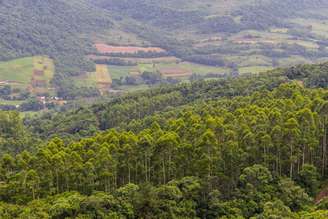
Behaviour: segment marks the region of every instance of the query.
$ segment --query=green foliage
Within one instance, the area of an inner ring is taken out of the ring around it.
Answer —
[[[328,170],[322,164],[324,158],[321,154],[324,124],[326,120],[323,104],[327,96],[327,91],[320,89],[307,89],[295,83],[285,83],[272,90],[264,90],[232,97],[229,92],[221,94],[221,98],[198,101],[196,95],[214,96],[225,88],[216,90],[218,85],[228,86],[228,82],[201,82],[186,86],[176,87],[185,93],[184,97],[174,96],[179,100],[188,100],[189,104],[166,110],[161,113],[128,123],[119,130],[113,129],[97,133],[92,137],[74,141],[70,138],[65,138],[66,142],[59,138],[53,139],[33,153],[23,152],[13,157],[6,154],[1,161],[1,183],[0,198],[9,203],[20,204],[27,208],[32,201],[40,199],[51,207],[38,209],[36,214],[49,215],[54,218],[72,217],[83,218],[103,217],[122,218],[247,218],[287,217],[294,218],[297,212],[310,209],[318,183],[318,173],[316,169],[320,169],[320,176],[324,177]],[[96,117],[91,120],[93,113],[85,109],[80,114],[72,113],[72,118],[66,117],[67,121],[83,122],[82,117],[90,119],[91,124],[97,125]],[[71,132],[61,118],[54,126],[57,130],[54,134]],[[146,92],[125,98],[136,101],[145,99],[151,93]],[[72,125],[82,129],[76,133],[83,135],[89,126],[86,122]],[[174,89],[168,88],[164,92],[153,90],[153,101]],[[118,99],[115,108],[125,103]],[[176,103],[174,99],[166,104],[171,105]],[[201,92],[193,94],[194,89]]]
[[[316,167],[312,165],[305,164],[299,174],[299,179],[297,180],[300,185],[304,188],[306,192],[312,196],[316,195],[318,191],[319,187],[319,174]]]
[[[10,152],[11,144],[5,147],[9,153],[3,154],[0,160],[0,210],[0,216],[10,218],[30,217],[41,218],[212,218],[281,218],[324,217],[327,206],[324,197],[316,207],[313,203],[313,197],[317,192],[320,178],[325,179],[328,171],[326,167],[327,151],[327,90],[307,88],[296,82],[288,82],[282,75],[287,73],[283,70],[269,73],[274,77],[263,76],[198,82],[173,86],[165,86],[147,91],[112,99],[109,103],[104,103],[71,111],[45,114],[42,120],[27,120],[39,134],[51,138],[32,150],[21,151],[25,147]],[[21,142],[22,135],[28,140],[23,145],[31,146],[33,141],[16,112],[1,112],[0,132],[5,142],[11,139],[13,143]],[[100,126],[107,130],[96,132]]]
[[[82,71],[92,70],[92,63],[85,58],[85,55],[93,50],[90,40],[82,39],[81,34],[91,33],[111,26],[111,22],[108,16],[100,12],[90,8],[84,1],[71,1],[68,3],[61,1],[41,1],[18,0],[9,2],[2,2],[0,7],[2,24],[1,27],[1,39],[0,60],[6,60],[21,57],[35,55],[46,55],[55,59],[56,69],[59,72],[72,73],[78,73]]]

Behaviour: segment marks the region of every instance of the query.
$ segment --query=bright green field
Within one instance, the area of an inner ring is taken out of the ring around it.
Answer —
[[[33,67],[34,69],[33,62],[33,57],[29,57],[25,58],[21,58],[6,62],[0,62],[0,80],[4,81],[5,80],[16,81],[22,84],[22,86],[26,86],[30,83],[32,74],[33,74]]]
[[[45,80],[49,83],[52,78],[53,78],[55,70],[55,66],[54,65],[53,60],[47,57],[41,56],[34,56],[33,59],[34,70],[40,70],[44,72],[44,75],[42,76],[38,76],[36,77],[40,80]]]
[[[0,99],[0,105],[13,105],[14,106],[22,104],[24,101],[14,100],[8,100]]]
[[[50,86],[50,81],[53,77],[55,69],[54,65],[52,60],[46,57],[40,56],[21,58],[5,62],[0,62],[0,81],[12,81],[8,83],[14,87],[25,89],[30,85],[34,70],[39,70],[44,72],[44,75],[34,75],[35,80],[44,80],[47,84],[47,88],[51,87]]]
[[[128,85],[120,86],[119,89],[129,92],[133,92],[143,90],[145,90],[151,88],[147,85],[144,84],[140,85]]]
[[[108,65],[108,67],[110,74],[113,80],[114,79],[121,79],[119,78],[129,76],[130,71],[134,69],[136,67],[130,66],[122,66]]]
[[[193,74],[205,75],[210,73],[219,74],[223,74],[231,71],[229,68],[217,67],[203,65],[187,62],[183,62],[179,63],[164,63],[156,64],[155,67],[156,69],[167,68],[181,68],[191,70]],[[148,71],[154,71],[153,65],[151,64],[139,64],[139,68],[141,72]]]
[[[239,72],[240,74],[251,73],[259,73],[264,72],[270,70],[274,69],[272,68],[274,67],[262,66],[252,66],[250,67],[245,67],[239,68]]]

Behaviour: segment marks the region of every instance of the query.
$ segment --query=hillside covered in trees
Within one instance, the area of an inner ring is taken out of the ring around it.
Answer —
[[[124,93],[163,84],[176,84],[182,81],[191,81],[199,79],[216,78],[263,72],[276,67],[287,67],[304,63],[320,63],[328,60],[327,38],[328,8],[327,2],[322,0],[277,1],[269,0],[258,1],[252,0],[239,1],[211,0],[137,0],[133,1],[121,0],[15,0],[0,2],[0,89],[5,91],[0,97],[0,109],[17,109],[21,111],[37,111],[50,109],[60,105],[52,99],[59,99],[70,102],[82,99],[96,99],[100,96],[114,96],[118,93]],[[42,105],[38,99],[45,96],[47,104]]]
[[[287,69],[278,69],[263,75],[208,81],[202,81],[174,86],[167,86],[113,99],[109,104],[103,103],[73,111],[62,112],[53,118],[46,114],[42,119],[25,119],[25,127],[17,113],[4,112],[0,117],[1,121],[6,121],[1,129],[0,190],[0,217],[5,218],[273,218],[328,218],[327,199],[324,194],[328,167],[327,139],[328,99],[327,83],[320,83],[327,75],[325,64],[299,66]],[[314,78],[321,74],[318,83],[314,83]],[[12,146],[9,141],[22,142]],[[37,121],[46,121],[40,127]],[[19,136],[14,130],[21,130]]]

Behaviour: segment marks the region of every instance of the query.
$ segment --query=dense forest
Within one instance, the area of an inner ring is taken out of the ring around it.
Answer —
[[[319,191],[325,191],[325,180],[328,174],[327,132],[328,122],[328,97],[326,64],[318,65],[306,65],[285,69],[277,69],[262,75],[253,75],[209,81],[200,81],[189,84],[170,85],[113,99],[109,102],[78,109],[46,114],[37,119],[25,118],[24,124],[16,112],[4,112],[0,115],[1,125],[0,194],[0,218],[320,218],[328,218],[328,199]]]
[[[34,1],[28,0],[17,0],[13,1],[1,1],[0,8],[0,21],[1,19],[0,32],[1,37],[0,46],[0,61],[27,56],[43,54],[55,59],[57,72],[74,74],[84,71],[89,71],[93,69],[93,65],[85,56],[94,50],[91,40],[82,36],[82,34],[90,33],[111,27],[112,23],[108,15],[103,13],[98,9],[92,8],[81,1],[68,1],[55,0],[57,1],[41,0]]]

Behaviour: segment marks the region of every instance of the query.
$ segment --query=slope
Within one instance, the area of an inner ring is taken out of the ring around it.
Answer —
[[[0,60],[7,60],[25,56],[40,55],[47,55],[55,59],[58,72],[76,73],[85,70],[93,70],[93,65],[83,57],[93,49],[91,42],[84,34],[90,34],[103,29],[111,28],[112,22],[108,15],[104,13],[99,9],[92,7],[83,0],[64,1],[62,0],[15,0],[13,1],[0,1]]]

